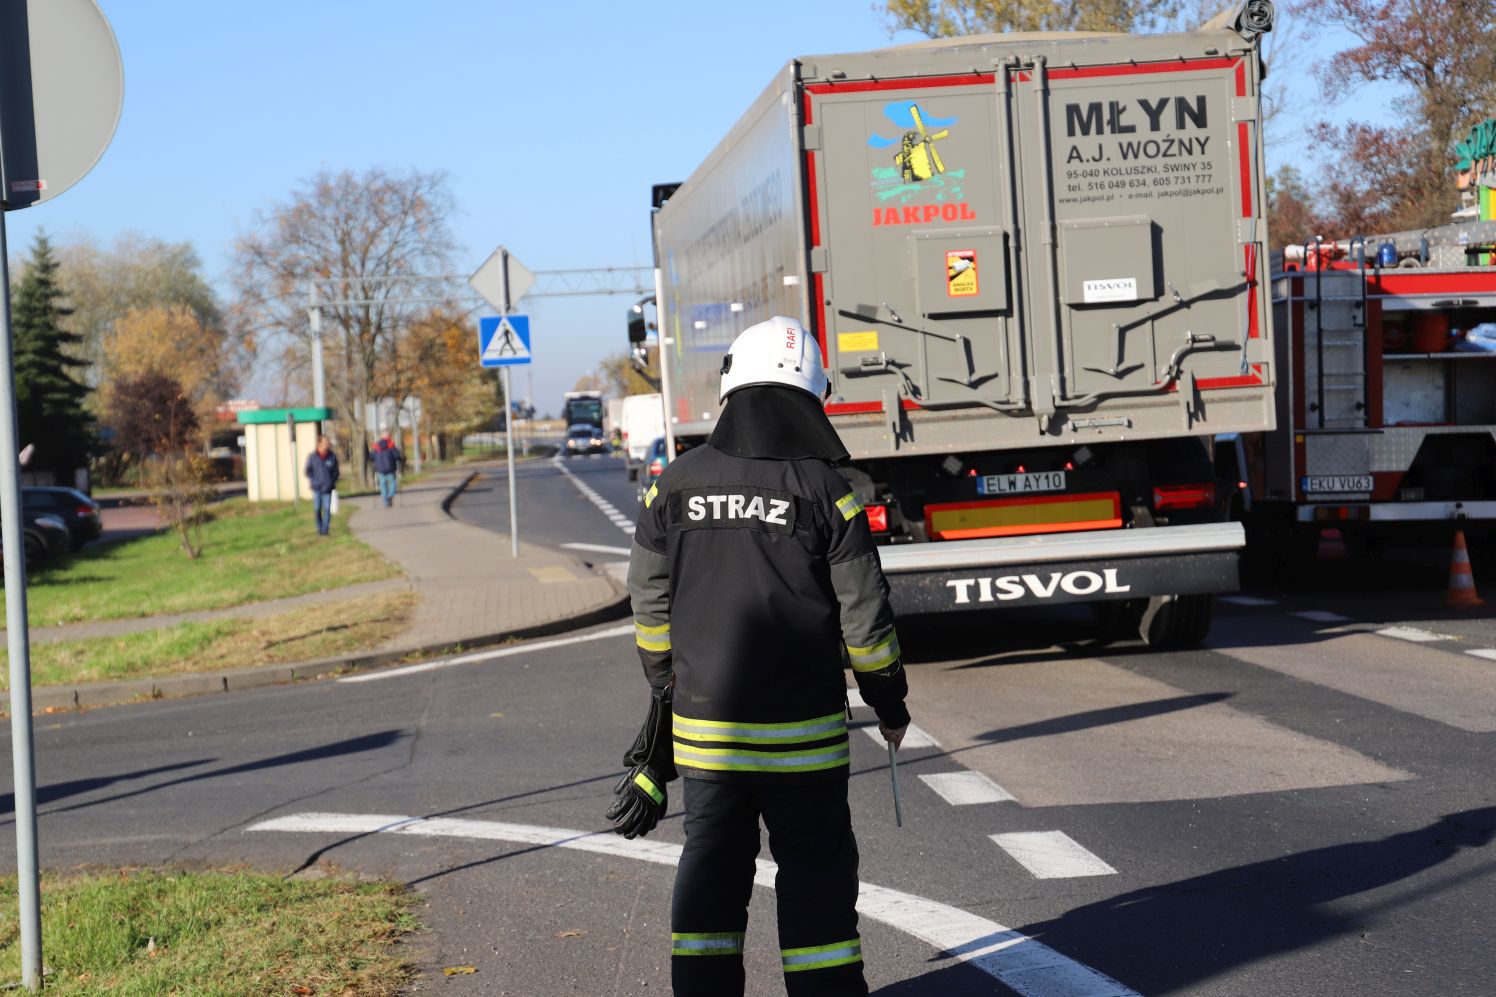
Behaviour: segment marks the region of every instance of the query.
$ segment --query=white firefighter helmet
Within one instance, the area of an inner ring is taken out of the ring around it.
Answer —
[[[829,388],[819,345],[799,321],[791,318],[777,316],[747,328],[733,342],[723,361],[719,401],[723,401],[734,391],[745,386],[778,384],[803,389],[820,401],[826,397]]]

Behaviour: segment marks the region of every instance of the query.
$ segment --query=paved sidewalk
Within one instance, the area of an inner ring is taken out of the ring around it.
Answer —
[[[359,508],[352,524],[356,536],[402,567],[421,599],[414,612],[412,628],[390,645],[423,647],[435,644],[492,642],[496,634],[534,632],[621,605],[627,594],[621,585],[570,557],[547,548],[521,543],[519,559],[511,557],[510,537],[459,521],[446,512],[454,493],[478,475],[495,472],[481,464],[465,468],[441,470],[397,495],[394,507],[384,508],[378,495],[349,500]]]
[[[347,500],[358,509],[352,520],[353,532],[403,569],[407,577],[227,609],[138,620],[101,622],[33,631],[37,642],[157,628],[186,620],[267,616],[303,605],[408,587],[419,595],[410,629],[381,649],[300,663],[112,682],[35,688],[32,698],[35,710],[127,702],[138,699],[236,690],[391,664],[416,656],[434,656],[459,646],[467,648],[566,631],[625,615],[628,597],[623,584],[551,549],[521,543],[519,559],[511,558],[509,537],[455,520],[446,510],[457,494],[486,469],[480,464],[465,468],[440,470],[398,494],[394,507],[384,508],[377,494]]]

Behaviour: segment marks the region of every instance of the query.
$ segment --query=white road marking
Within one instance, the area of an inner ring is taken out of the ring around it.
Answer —
[[[570,481],[577,490],[595,506],[617,527],[623,532],[632,536],[635,528],[633,519],[625,515],[593,489],[570,472],[563,462],[563,458],[557,457],[552,462],[555,468]]]
[[[461,665],[487,661],[510,656],[587,642],[634,633],[633,623],[583,635],[542,641],[463,655],[424,663],[354,675],[338,679],[339,683],[359,683],[399,677]]]
[[[1448,636],[1413,627],[1394,626],[1375,631],[1378,635],[1418,643],[1426,643],[1452,639]]]
[[[940,748],[938,742],[930,735],[917,726],[910,723],[901,743],[901,749],[932,748]],[[876,724],[860,728],[867,735],[881,748],[886,743]]]
[[[1219,601],[1235,605],[1249,607],[1256,607],[1276,605],[1278,600],[1242,595],[1226,595],[1217,597]]]
[[[1482,659],[1496,661],[1496,650],[1483,648],[1477,649],[1469,649],[1465,651],[1466,654],[1472,656]]]
[[[972,771],[920,774],[920,779],[950,805],[961,806],[1014,801],[1014,797],[982,773]]]
[[[1116,870],[1060,831],[1042,832],[1016,832],[990,835],[991,840],[1039,879],[1072,878],[1116,874]]]
[[[1022,933],[972,913],[931,899],[861,882],[857,906],[860,914],[930,944],[937,951],[973,965],[1024,997],[1139,997],[1136,991]],[[248,827],[247,831],[340,834],[382,833],[465,838],[569,849],[645,861],[671,867],[678,864],[682,847],[673,843],[640,839],[630,841],[609,833],[474,820],[380,815],[305,813],[271,819]],[[759,859],[754,884],[773,890],[777,866],[770,861]]]
[[[1310,621],[1324,623],[1336,623],[1349,622],[1351,618],[1333,612],[1316,610],[1308,611],[1294,611],[1290,615]]]
[[[860,690],[854,687],[849,687],[847,691],[847,697],[849,706],[853,708],[866,708],[866,704],[861,695]]]
[[[630,548],[586,543],[564,543],[559,546],[565,549],[569,549],[627,556],[631,554]]]

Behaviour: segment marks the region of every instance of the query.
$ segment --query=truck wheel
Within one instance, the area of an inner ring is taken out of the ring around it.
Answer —
[[[1151,597],[1140,621],[1139,632],[1145,642],[1151,646],[1165,649],[1192,647],[1203,641],[1210,628],[1215,596],[1210,594]]]

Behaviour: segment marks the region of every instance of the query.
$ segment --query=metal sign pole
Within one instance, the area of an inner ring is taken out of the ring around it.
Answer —
[[[510,519],[511,553],[514,558],[519,558],[518,529],[516,519],[516,491],[514,461],[514,424],[512,403],[508,400],[512,397],[512,367],[507,366],[503,368],[504,386],[507,410],[506,417],[506,442],[508,473],[508,495]]]
[[[3,551],[11,715],[22,983],[30,991],[40,991],[42,959],[31,686],[24,547],[22,531],[18,446],[18,419],[15,394],[8,261],[4,214],[0,209],[0,303],[0,539]]]
[[[503,373],[506,437],[509,520],[512,557],[518,559],[519,549],[513,440],[514,432],[512,381],[511,368],[505,365]],[[501,249],[502,315],[507,316],[511,308],[509,270],[509,255],[506,249]]]
[[[297,455],[296,426],[294,412],[287,412],[287,425],[289,433],[289,447],[291,458],[293,509],[299,508],[299,492],[300,470],[298,466]]]
[[[310,332],[312,340],[311,347],[312,374],[313,380],[313,405],[318,408],[324,408],[326,404],[325,397],[325,383],[322,336],[321,331],[321,308],[318,302],[317,285],[314,280],[309,287],[309,314]]]

